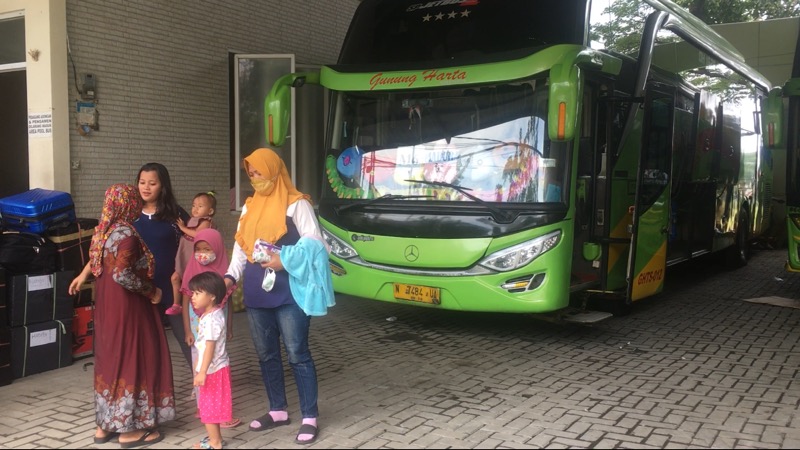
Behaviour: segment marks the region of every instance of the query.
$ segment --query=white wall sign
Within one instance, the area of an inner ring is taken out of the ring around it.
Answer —
[[[28,113],[28,129],[29,137],[52,137],[52,112],[47,112],[43,113]]]

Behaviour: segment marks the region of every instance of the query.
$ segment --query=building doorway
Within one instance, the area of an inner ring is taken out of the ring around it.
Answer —
[[[27,121],[27,88],[25,64],[25,31],[24,18],[15,13],[5,18],[0,14],[0,96],[4,99],[0,106],[0,158],[0,198],[29,190],[29,173]]]

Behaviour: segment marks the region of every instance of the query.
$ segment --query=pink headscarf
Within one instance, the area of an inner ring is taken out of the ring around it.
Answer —
[[[224,276],[228,268],[229,262],[227,254],[225,250],[221,234],[217,230],[210,228],[206,228],[197,233],[194,239],[194,245],[201,241],[207,242],[217,257],[213,262],[205,266],[201,265],[194,257],[194,251],[188,262],[182,278],[181,293],[190,297],[192,293],[188,286],[190,280],[197,274],[210,271],[218,273],[220,276]],[[223,305],[232,291],[233,287],[228,290],[225,298],[219,305]]]

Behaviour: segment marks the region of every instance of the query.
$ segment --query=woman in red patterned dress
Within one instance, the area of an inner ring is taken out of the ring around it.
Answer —
[[[153,256],[132,225],[141,212],[142,202],[135,187],[124,184],[115,184],[106,191],[100,223],[95,230],[90,249],[90,267],[96,279],[96,300],[94,316],[95,344],[95,377],[94,381],[97,427],[94,438],[95,443],[104,443],[117,438],[123,449],[153,444],[162,440],[164,435],[156,428],[162,423],[175,418],[175,404],[170,355],[158,308],[162,292],[151,283],[154,270]],[[79,275],[70,286],[71,294],[79,289],[83,280]]]

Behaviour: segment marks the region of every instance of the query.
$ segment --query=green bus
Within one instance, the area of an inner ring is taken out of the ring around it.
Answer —
[[[791,77],[782,88],[782,93],[786,100],[787,109],[786,144],[787,151],[786,172],[786,205],[788,238],[787,242],[788,254],[786,265],[786,269],[791,272],[800,272],[800,44],[800,35],[798,35],[794,53]],[[780,141],[782,136],[779,130],[774,138]]]
[[[693,16],[668,0],[647,0],[653,9],[646,22],[637,56],[592,48],[589,35],[590,3],[586,0],[363,0],[355,12],[337,64],[323,67],[318,73],[292,73],[277,80],[265,102],[266,137],[274,145],[282,145],[288,127],[290,88],[319,83],[330,91],[323,189],[318,208],[324,236],[331,247],[330,264],[336,292],[370,299],[451,310],[522,313],[564,312],[572,299],[590,294],[629,304],[662,291],[667,266],[718,251],[735,267],[746,264],[748,244],[769,226],[772,173],[770,144],[763,139],[765,109],[775,96],[768,80],[748,65],[730,44]],[[739,88],[732,94],[718,93],[691,83],[713,71]]]

